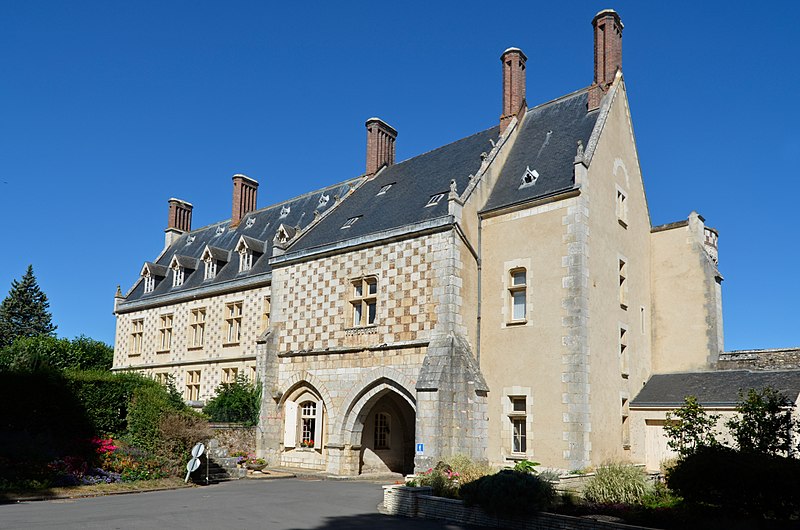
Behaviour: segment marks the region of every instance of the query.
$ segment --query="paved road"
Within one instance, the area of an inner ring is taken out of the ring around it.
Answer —
[[[128,529],[132,528],[163,529],[183,528],[316,530],[369,529],[460,530],[468,527],[423,520],[389,517],[378,514],[376,507],[383,497],[380,484],[362,482],[283,479],[279,480],[241,480],[200,488],[66,500],[59,500],[0,505],[0,528],[7,529],[96,529]]]

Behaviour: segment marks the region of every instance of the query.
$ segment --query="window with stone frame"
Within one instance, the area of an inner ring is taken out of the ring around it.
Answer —
[[[268,329],[270,324],[271,304],[271,300],[269,296],[263,297],[263,303],[261,327],[261,333],[264,333]]]
[[[225,338],[226,344],[238,344],[241,339],[242,311],[243,302],[239,301],[226,304],[225,308],[226,314],[225,320],[226,324],[226,331]]]
[[[129,355],[134,356],[141,355],[142,351],[143,339],[144,319],[136,319],[131,321],[131,331],[129,345]]]
[[[313,401],[306,401],[300,404],[301,417],[300,418],[300,443],[301,447],[310,448],[315,448],[318,441],[314,440],[316,431],[317,411],[317,403]]]
[[[375,414],[374,437],[374,443],[373,448],[377,450],[386,450],[390,449],[389,443],[390,441],[391,418],[389,414],[382,412]]]
[[[222,384],[232,384],[236,382],[238,375],[238,367],[230,367],[222,369]]]
[[[525,322],[527,319],[527,272],[525,268],[517,268],[509,271],[510,279],[510,284],[508,288],[508,293],[510,308],[511,322]]]
[[[158,352],[168,352],[171,348],[172,335],[173,315],[173,313],[161,315],[159,319],[159,335]]]
[[[176,265],[173,269],[173,280],[172,287],[178,287],[183,285],[185,277],[185,271],[184,267],[178,266]]]
[[[629,358],[628,337],[627,328],[620,325],[619,330],[619,345],[620,367],[622,377],[627,378],[629,374]]]
[[[190,310],[190,348],[201,348],[204,346],[205,332],[205,328],[206,308],[203,307]]]
[[[509,415],[511,430],[511,450],[512,454],[523,454],[527,452],[527,396],[509,396],[511,404]]]
[[[185,396],[188,401],[199,401],[200,394],[201,372],[200,370],[190,370],[186,372],[186,391]]]
[[[155,382],[165,386],[169,385],[170,383],[174,383],[172,376],[169,372],[157,372],[153,374]]]
[[[628,306],[628,293],[627,274],[628,276],[627,267],[627,262],[623,258],[619,258],[618,262],[619,274],[619,303],[621,308],[627,310]]]
[[[358,327],[376,325],[377,309],[377,278],[373,277],[364,277],[352,281],[351,287],[352,327]]]
[[[247,365],[246,368],[247,377],[250,382],[255,384],[257,381],[257,375],[256,366],[253,364],[249,365]]]
[[[628,223],[628,214],[627,195],[621,188],[617,187],[616,190],[616,214],[619,224],[627,229]]]

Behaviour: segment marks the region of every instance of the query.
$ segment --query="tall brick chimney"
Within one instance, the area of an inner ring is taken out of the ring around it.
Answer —
[[[191,221],[193,205],[185,201],[171,197],[168,201],[169,205],[168,214],[168,225],[165,231],[165,246],[168,247],[179,237],[184,233],[191,231]]]
[[[624,27],[618,14],[613,9],[606,9],[596,14],[592,21],[594,32],[594,80],[589,92],[588,110],[594,110],[599,108],[603,96],[614,80],[617,71],[622,65],[622,31]]]
[[[367,133],[366,176],[372,176],[385,165],[388,166],[395,164],[395,141],[398,133],[394,128],[378,118],[371,118],[365,122]]]
[[[503,107],[500,119],[500,133],[503,133],[513,117],[518,115],[521,111],[527,107],[526,100],[526,75],[525,73],[527,57],[520,49],[511,47],[504,51],[501,57],[503,72]]]
[[[250,212],[256,210],[258,182],[242,174],[237,174],[232,177],[233,183],[233,198],[232,217],[230,226],[233,227],[237,226],[245,215]]]

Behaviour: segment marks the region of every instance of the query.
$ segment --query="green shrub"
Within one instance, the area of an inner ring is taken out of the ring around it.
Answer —
[[[155,381],[136,373],[114,373],[102,371],[73,371],[69,370],[64,372],[71,391],[83,405],[89,418],[93,425],[95,432],[103,434],[120,434],[125,432],[127,428],[127,417],[129,405],[136,391],[141,388],[161,388]]]
[[[588,480],[583,491],[584,498],[590,502],[600,504],[642,504],[644,497],[651,489],[647,482],[647,478],[641,468],[632,465],[615,462],[609,462],[598,467],[595,475]]]
[[[211,438],[212,433],[205,418],[200,414],[190,410],[164,412],[161,417],[158,426],[158,448],[156,453],[166,459],[169,464],[170,470],[175,474],[180,474],[187,461],[191,458],[191,448],[198,442],[204,442]]]
[[[203,410],[212,421],[225,422],[240,422],[250,426],[257,425],[260,408],[261,394],[261,384],[253,384],[243,376],[238,376],[234,383],[223,383],[216,390],[216,395],[206,405]]]
[[[767,387],[759,390],[751,389],[746,394],[740,390],[738,405],[736,410],[739,414],[729,419],[726,423],[737,446],[740,451],[761,453],[773,455],[791,456],[793,435],[798,425],[793,416],[794,403],[774,388]]]
[[[551,509],[554,504],[556,497],[554,488],[549,482],[529,473],[520,472],[512,470],[503,470],[493,475],[485,476],[462,486],[459,493],[468,506],[477,505],[491,515],[504,516],[513,516],[527,514]]]
[[[9,369],[37,369],[43,365],[47,365],[53,368],[61,370],[69,369],[80,370],[98,370],[109,371],[113,363],[113,349],[104,343],[84,336],[78,337],[72,340],[44,335],[38,336],[17,338],[13,343],[0,350],[0,368]]]
[[[459,477],[458,473],[454,472],[449,465],[443,462],[439,462],[435,467],[419,473],[411,485],[420,486],[427,486],[432,488],[432,494],[435,496],[449,498],[458,498],[459,494]]]
[[[724,447],[703,448],[682,459],[672,468],[667,476],[667,485],[688,503],[716,506],[728,511],[745,515],[787,519],[800,516],[800,465],[800,460],[757,453],[740,452]]]
[[[668,412],[666,416],[666,422],[664,430],[668,438],[668,447],[682,456],[688,455],[700,448],[718,445],[715,428],[720,416],[706,413],[704,408],[700,405],[695,396],[685,396],[683,405],[672,413]]]
[[[167,413],[181,410],[173,403],[167,390],[159,384],[155,384],[140,387],[135,390],[127,414],[128,438],[131,444],[151,452],[155,452],[161,440],[160,431],[161,416]]]

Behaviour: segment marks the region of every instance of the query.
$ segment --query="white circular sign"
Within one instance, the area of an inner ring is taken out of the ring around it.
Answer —
[[[200,465],[200,460],[197,458],[193,458],[188,462],[186,467],[188,472],[191,473],[198,469]]]
[[[198,443],[192,448],[191,453],[194,458],[198,458],[204,453],[205,449],[205,447],[203,443]]]

